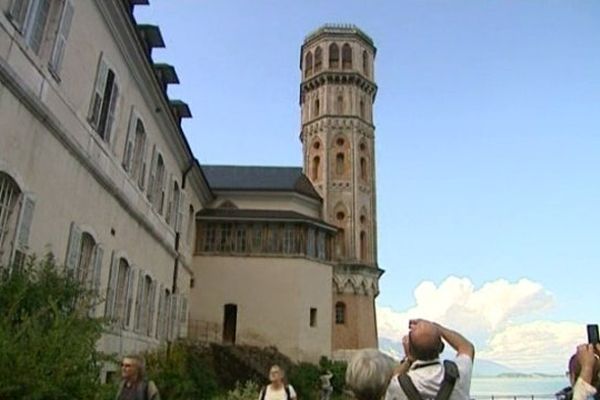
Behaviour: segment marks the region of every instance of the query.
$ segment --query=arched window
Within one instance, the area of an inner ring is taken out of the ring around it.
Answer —
[[[345,324],[346,318],[346,307],[345,303],[341,302],[337,302],[335,306],[335,323],[338,324]]]
[[[336,43],[332,43],[329,47],[329,68],[339,68],[339,57],[340,59],[339,49],[338,45]]]
[[[115,290],[115,296],[114,311],[112,315],[113,319],[122,327],[126,326],[127,318],[127,297],[130,275],[130,267],[127,261],[124,258],[120,258],[118,266]]]
[[[359,105],[359,114],[360,118],[364,119],[365,117],[365,108],[364,101],[362,100],[360,100]]]
[[[342,95],[338,95],[336,103],[336,113],[340,115],[343,114],[344,110],[344,100]]]
[[[320,158],[319,156],[315,156],[312,161],[312,166],[311,177],[313,181],[317,181],[319,178]]]
[[[317,47],[315,50],[314,61],[314,67],[315,73],[319,72],[321,70],[322,66],[322,51],[321,47]]]
[[[335,242],[336,256],[341,259],[345,257],[346,255],[346,245],[345,247],[346,239],[346,234],[345,229],[339,227]]]
[[[365,231],[361,231],[360,234],[360,260],[365,261],[367,260],[367,236]]]
[[[10,251],[10,240],[14,236],[17,217],[17,209],[18,201],[21,195],[21,191],[15,181],[7,174],[0,172],[0,265],[6,265],[9,263]]]
[[[151,336],[152,332],[154,316],[154,304],[156,284],[152,282],[151,276],[145,275],[144,280],[143,288],[143,292],[142,299],[143,297],[142,327],[146,335]]]
[[[342,68],[345,69],[351,69],[352,67],[352,50],[349,44],[347,43],[343,45],[342,50]]]
[[[154,173],[155,179],[154,188],[153,203],[158,212],[162,214],[163,210],[164,202],[164,191],[165,171],[165,167],[163,157],[159,153],[157,161],[155,175]]]
[[[93,281],[93,260],[94,250],[96,245],[95,241],[91,235],[87,232],[83,232],[81,238],[80,256],[76,272],[77,279],[82,283],[90,287]]]
[[[312,74],[313,64],[313,59],[311,51],[310,53],[309,51],[305,57],[305,66],[304,64],[305,77],[307,77],[311,75]]]
[[[320,113],[320,102],[318,98],[316,99],[315,99],[313,112],[314,116],[314,117],[318,117]]]
[[[134,144],[133,151],[132,163],[131,176],[137,181],[140,188],[144,188],[145,165],[146,139],[146,135],[144,126],[141,120],[138,119],[136,127]]]
[[[367,181],[368,179],[367,162],[365,157],[361,157],[360,160],[360,177],[363,181]]]
[[[336,166],[335,170],[337,175],[342,175],[344,174],[344,170],[345,158],[344,153],[338,153],[336,156]]]
[[[369,64],[368,53],[365,51],[363,51],[362,56],[363,71],[365,75],[366,76],[368,77],[369,76],[369,72],[368,65]]]

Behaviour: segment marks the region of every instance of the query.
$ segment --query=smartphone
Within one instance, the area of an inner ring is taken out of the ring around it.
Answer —
[[[600,341],[598,324],[588,324],[587,327],[588,343],[591,344],[598,344]]]

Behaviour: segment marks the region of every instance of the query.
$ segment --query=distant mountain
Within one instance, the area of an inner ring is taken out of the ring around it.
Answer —
[[[476,358],[474,366],[473,375],[475,377],[494,377],[503,374],[518,374],[518,372],[508,367],[496,362],[484,359]],[[379,337],[379,346],[380,350],[399,360],[404,357],[404,350],[402,345],[400,342],[387,338]],[[447,352],[442,355],[446,358],[450,358],[454,355],[450,352]]]

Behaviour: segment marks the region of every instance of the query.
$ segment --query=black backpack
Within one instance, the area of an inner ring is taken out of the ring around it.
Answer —
[[[291,400],[291,394],[290,389],[288,385],[284,385],[284,388],[286,395],[287,400]],[[269,386],[264,386],[260,394],[260,400],[265,400],[267,388]]]
[[[444,360],[444,377],[439,390],[434,400],[448,400],[455,385],[456,381],[459,377],[459,372],[456,363],[450,360]],[[399,384],[409,400],[423,400],[422,396],[421,396],[408,374],[398,375]]]

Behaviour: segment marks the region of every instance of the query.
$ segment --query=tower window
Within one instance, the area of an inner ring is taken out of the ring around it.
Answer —
[[[363,71],[366,76],[369,76],[368,63],[369,62],[368,57],[368,53],[365,51],[363,51],[362,55]]]
[[[314,117],[318,117],[320,113],[320,103],[319,99],[316,99],[314,103]]]
[[[341,137],[336,140],[336,144],[341,147],[342,146],[344,146],[345,142],[345,140]]]
[[[305,63],[304,67],[305,71],[305,77],[307,77],[311,75],[312,74],[313,64],[313,57],[311,52],[308,52],[306,56],[305,57]]]
[[[361,142],[359,146],[359,148],[361,151],[365,151],[366,149],[366,144],[363,142]]]
[[[362,100],[360,100],[359,107],[359,114],[360,118],[365,118],[365,108],[364,101]]]
[[[342,211],[340,211],[336,213],[336,217],[338,221],[343,221],[345,217],[345,213]]]
[[[321,47],[317,47],[315,50],[314,61],[314,67],[315,73],[319,72],[321,70],[322,64],[322,51]]]
[[[367,181],[368,176],[367,171],[367,162],[365,157],[361,157],[360,160],[360,176],[363,181]]]
[[[319,141],[315,141],[313,145],[313,147],[316,151],[317,150],[320,148],[320,143]]]
[[[342,94],[337,97],[336,108],[336,113],[339,114],[343,114],[344,108],[344,102]]]
[[[313,158],[311,176],[313,181],[317,181],[319,178],[320,156],[316,156]]]
[[[338,324],[345,324],[346,316],[346,307],[345,303],[341,302],[337,302],[335,306],[335,323]]]
[[[360,258],[362,261],[366,261],[367,257],[367,236],[365,231],[361,231],[360,234]]]
[[[339,60],[340,56],[339,52],[339,48],[336,43],[332,43],[329,47],[329,68],[339,68]]]
[[[345,157],[343,153],[338,153],[336,156],[336,174],[339,175],[343,175],[344,173],[344,169]]]
[[[361,215],[359,221],[360,219],[360,223],[362,224],[365,224],[366,220],[366,217],[363,215]]]
[[[352,67],[352,50],[349,44],[347,43],[343,45],[342,50],[342,68],[345,69],[351,69]]]
[[[310,327],[316,327],[317,325],[317,308],[310,308]]]

